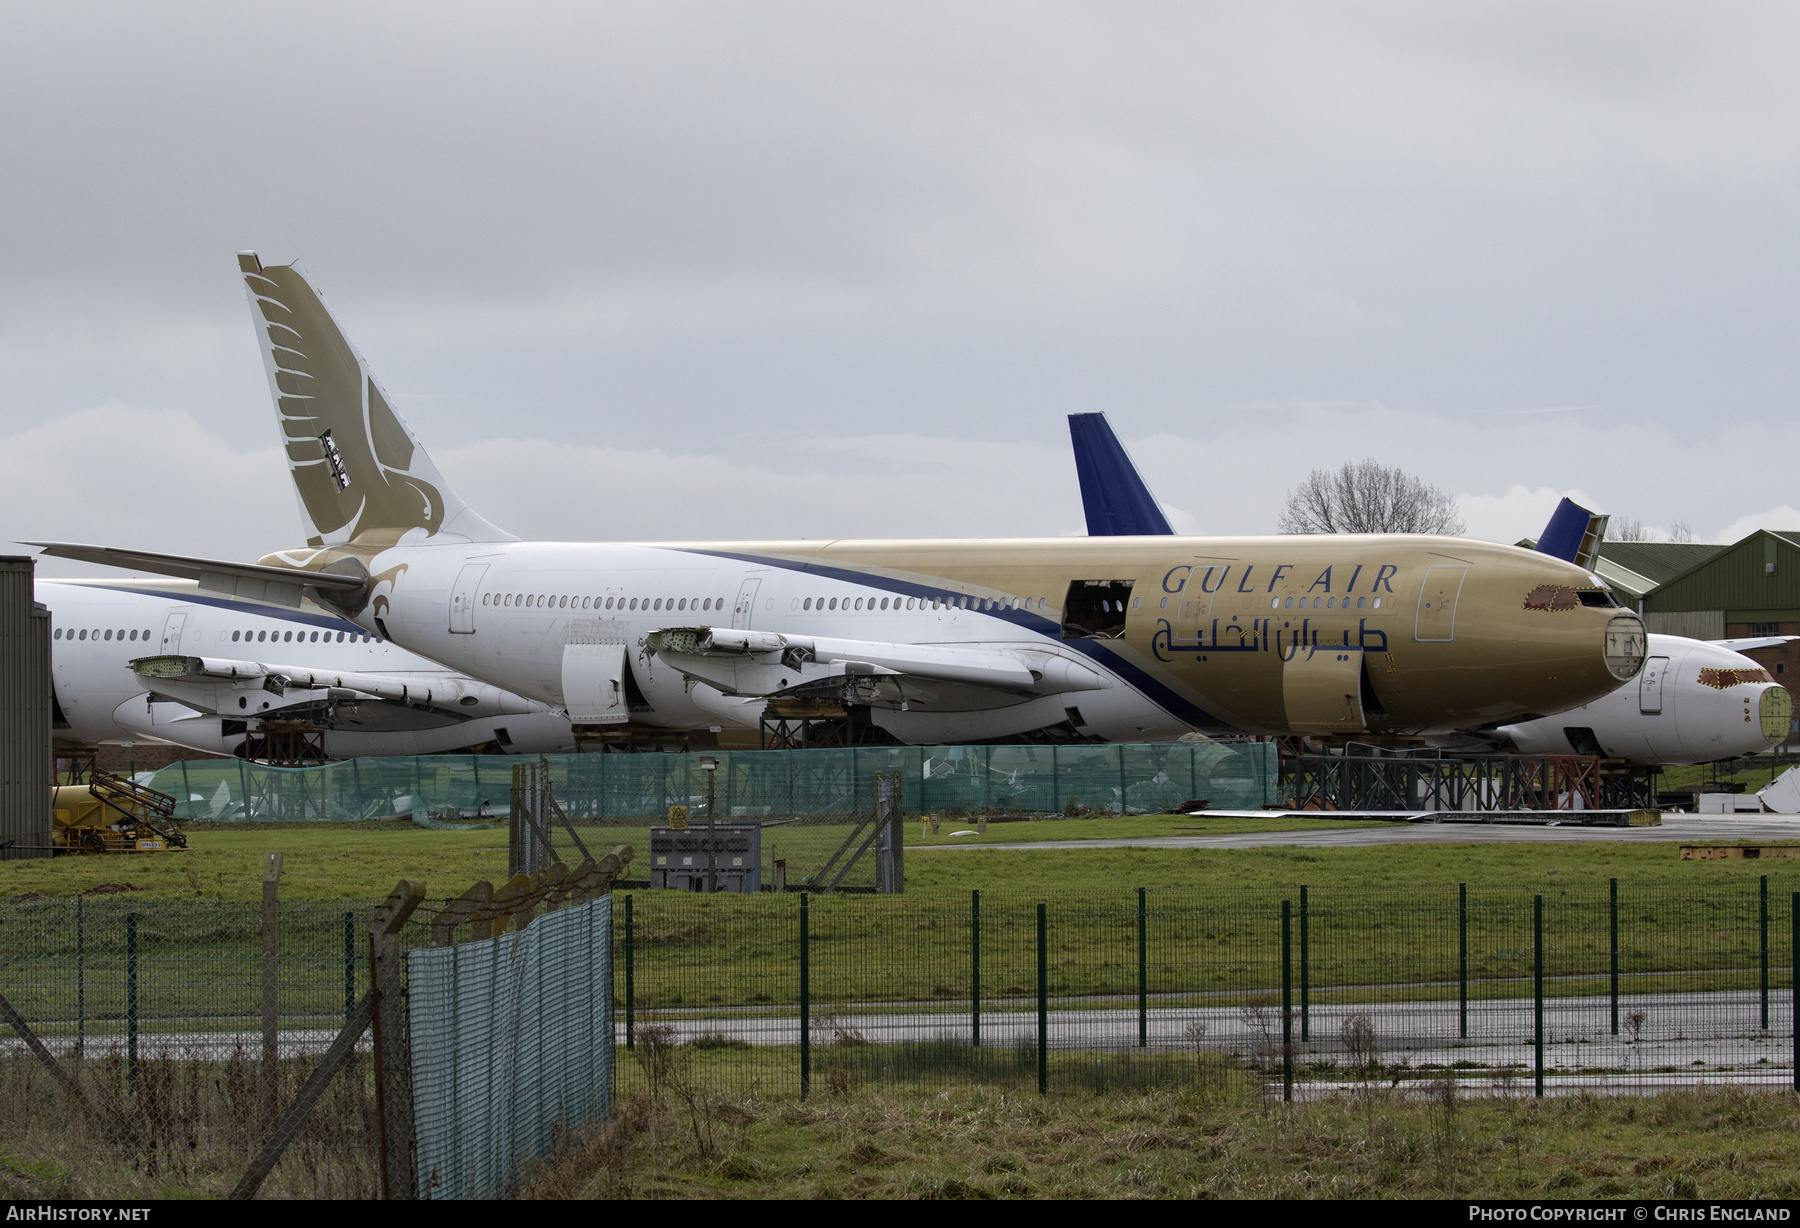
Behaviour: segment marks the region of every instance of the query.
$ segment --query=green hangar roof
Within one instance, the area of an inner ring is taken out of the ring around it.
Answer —
[[[1600,546],[1595,570],[1628,604],[1632,604],[1664,582],[1687,571],[1696,564],[1724,549],[1721,545],[1702,543],[1629,542],[1603,541]],[[1526,538],[1516,544],[1535,550],[1537,538]]]
[[[1726,621],[1800,621],[1800,533],[1761,530],[1730,546],[1717,549],[1666,580],[1644,598],[1645,613],[1669,613],[1689,611],[1724,611]]]
[[[1601,543],[1599,550],[1601,558],[1650,581],[1652,586],[1663,584],[1695,567],[1727,548],[1713,543],[1623,542],[1606,541]]]

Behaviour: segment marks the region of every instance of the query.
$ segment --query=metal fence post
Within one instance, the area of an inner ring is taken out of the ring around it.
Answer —
[[[375,1102],[380,1152],[381,1191],[383,1200],[413,1200],[418,1198],[409,1026],[405,996],[405,964],[398,933],[424,897],[425,883],[403,879],[374,913],[368,930],[373,1036],[372,1054],[375,1077]]]
[[[271,1125],[279,1117],[278,1020],[279,990],[279,885],[284,857],[277,850],[268,854],[262,882],[261,943],[262,1060],[266,1114]]]
[[[1543,899],[1542,895],[1535,895],[1533,911],[1534,972],[1535,1095],[1540,1098],[1544,1095],[1545,1038],[1544,1013]]]
[[[344,972],[345,1012],[346,1024],[354,1011],[355,1003],[355,950],[354,911],[346,911],[343,916],[344,928]]]
[[[1613,877],[1610,881],[1609,943],[1610,951],[1610,992],[1611,1034],[1616,1036],[1619,1031],[1619,970],[1618,879]]]
[[[625,897],[625,939],[624,946],[626,1047],[630,1051],[635,1047],[635,1032],[634,897],[628,893]]]
[[[810,892],[802,891],[800,902],[800,995],[801,1017],[800,1051],[801,1073],[801,1099],[806,1099],[810,1090],[811,1066],[810,1036],[809,899]]]
[[[1300,943],[1300,1008],[1301,1038],[1303,1042],[1310,1040],[1310,992],[1309,969],[1309,901],[1308,888],[1303,884],[1300,888],[1299,915]]]
[[[971,898],[971,1046],[980,1048],[980,994],[981,984],[980,961],[980,889],[974,889]]]
[[[1147,1047],[1147,925],[1146,889],[1140,886],[1137,890],[1138,992],[1138,1044],[1140,1048]]]
[[[1792,1067],[1793,1071],[1793,1085],[1796,1092],[1800,1094],[1800,892],[1794,892],[1791,897],[1790,910],[1790,1020],[1793,1039]]]
[[[1458,895],[1459,977],[1459,1038],[1467,1039],[1468,1034],[1468,992],[1467,885],[1459,882]]]
[[[1759,936],[1761,1029],[1769,1029],[1769,974],[1770,970],[1769,937],[1768,875],[1761,875],[1759,890]]]
[[[1291,955],[1291,902],[1284,899],[1281,903],[1282,1002],[1283,1070],[1284,1101],[1291,1101],[1293,1096],[1292,1038],[1292,978]]]
[[[77,1010],[78,1016],[77,1053],[83,1053],[85,1049],[85,953],[84,930],[84,896],[77,895]]]
[[[127,1008],[128,1038],[127,1053],[128,1089],[134,1094],[137,1075],[138,1031],[138,972],[137,927],[138,914],[134,911],[127,914]]]
[[[1047,992],[1048,967],[1047,952],[1047,905],[1041,902],[1037,905],[1037,971],[1038,1009],[1037,1050],[1038,1082],[1040,1094],[1047,1094],[1047,1041],[1048,1025]]]

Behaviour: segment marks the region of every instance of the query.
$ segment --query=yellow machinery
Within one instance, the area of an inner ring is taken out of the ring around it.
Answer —
[[[174,798],[123,777],[95,771],[86,785],[57,785],[53,790],[53,844],[59,853],[149,852],[186,847],[186,838],[173,823]]]

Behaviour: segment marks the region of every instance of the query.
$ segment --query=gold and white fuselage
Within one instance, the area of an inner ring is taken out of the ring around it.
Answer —
[[[364,553],[351,546],[282,553],[263,562],[309,569],[358,556],[376,580],[357,621],[448,666],[601,721],[609,694],[576,695],[588,677],[604,692],[612,677],[582,671],[585,657],[617,655],[641,699],[631,720],[676,726],[754,724],[771,698],[815,697],[868,706],[873,721],[907,742],[1011,736],[1068,722],[1089,735],[1139,741],[1198,731],[1415,734],[1497,725],[1588,703],[1635,673],[1643,654],[1641,625],[1585,571],[1531,551],[1458,539],[1389,536],[608,544],[576,543],[420,543]]]

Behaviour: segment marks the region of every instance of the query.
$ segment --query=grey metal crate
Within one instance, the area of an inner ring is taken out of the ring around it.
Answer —
[[[705,893],[707,889],[709,832],[703,822],[684,829],[652,828],[650,835],[650,882],[652,887]],[[710,837],[716,844],[716,890],[753,893],[761,891],[761,823],[719,822]]]

